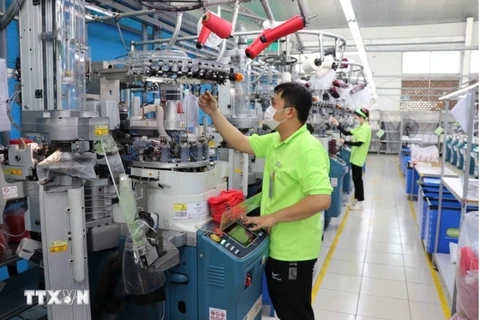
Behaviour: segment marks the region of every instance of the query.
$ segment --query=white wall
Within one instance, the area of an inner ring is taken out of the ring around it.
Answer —
[[[402,69],[402,52],[369,52],[369,50],[386,48],[388,44],[397,43],[404,43],[400,45],[389,45],[388,48],[399,50],[403,50],[407,48],[426,48],[434,50],[437,47],[463,47],[465,42],[466,21],[465,23],[458,23],[427,25],[408,26],[360,28],[365,44],[369,62],[379,98],[376,108],[384,110],[399,110],[400,104]],[[343,36],[347,41],[348,46],[347,51],[356,51],[355,44],[348,28],[342,29],[332,29],[324,31]],[[472,45],[479,45],[479,23],[474,21]],[[306,45],[316,45],[319,41],[314,37],[302,36]],[[353,59],[357,62],[360,62],[359,56],[346,53],[346,57]],[[382,87],[393,88],[397,89],[382,89]],[[417,43],[414,45],[407,45],[413,42]],[[369,46],[374,43],[377,46]]]

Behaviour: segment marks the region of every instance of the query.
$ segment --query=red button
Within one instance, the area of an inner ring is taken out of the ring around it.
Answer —
[[[245,284],[246,287],[250,287],[252,283],[251,277],[250,274],[247,274]]]

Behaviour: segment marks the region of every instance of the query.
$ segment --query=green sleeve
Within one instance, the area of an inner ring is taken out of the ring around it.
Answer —
[[[313,149],[308,151],[301,156],[294,167],[294,174],[300,183],[302,189],[302,193],[306,195],[331,195],[333,189],[330,183],[329,170],[330,172],[330,161],[326,152],[322,147],[317,149]]]
[[[265,158],[267,154],[269,149],[273,144],[273,139],[276,133],[271,133],[264,135],[260,136],[257,134],[255,134],[249,137],[249,142],[254,152],[256,157],[261,158]]]

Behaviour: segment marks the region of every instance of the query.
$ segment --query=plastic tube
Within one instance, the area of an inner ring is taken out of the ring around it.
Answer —
[[[225,39],[231,36],[232,30],[232,24],[228,21],[219,17],[211,12],[207,12],[202,18],[202,22],[203,26],[207,28],[217,35],[218,36],[223,39]]]
[[[164,108],[160,105],[156,105],[156,113],[157,129],[159,133],[160,136],[164,136],[167,137],[167,141],[171,141],[171,140],[170,136],[166,133],[165,129],[164,120]]]

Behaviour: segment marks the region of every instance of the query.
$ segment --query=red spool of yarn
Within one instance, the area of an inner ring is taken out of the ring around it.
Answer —
[[[337,153],[337,146],[336,141],[337,140],[333,139],[328,142],[328,146],[329,154],[332,155],[336,155]]]
[[[250,46],[245,49],[245,53],[248,58],[253,59],[270,45],[273,41],[271,42],[267,42],[265,43],[261,41],[261,39],[265,33],[265,31],[264,31],[252,42]]]
[[[202,49],[209,37],[212,32],[211,30],[204,26],[203,25],[198,39],[196,44],[196,48],[198,49]]]
[[[265,32],[261,35],[260,39],[262,43],[270,43],[278,39],[286,36],[293,33],[297,32],[305,27],[305,23],[303,18],[299,16],[296,16],[276,27],[272,29],[265,30]]]
[[[207,28],[217,35],[218,36],[223,39],[225,39],[231,36],[232,30],[232,24],[228,21],[216,15],[211,12],[207,12],[202,18],[202,22],[203,26]]]

